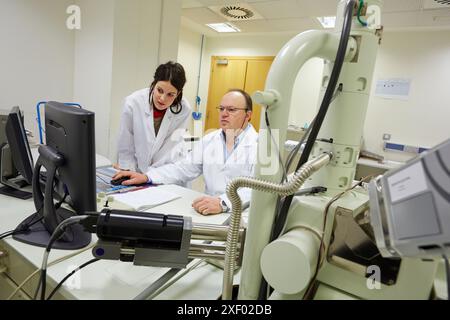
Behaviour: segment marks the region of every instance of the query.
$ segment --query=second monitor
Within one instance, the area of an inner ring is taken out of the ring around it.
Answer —
[[[30,149],[29,144],[24,125],[24,118],[19,108],[14,106],[8,116],[2,115],[0,119],[1,123],[0,130],[0,142],[1,146],[0,155],[0,183],[4,185],[0,190],[0,194],[11,196],[23,199],[28,199],[32,197],[31,193],[21,190],[24,186],[30,185],[32,181],[33,171],[33,160]]]

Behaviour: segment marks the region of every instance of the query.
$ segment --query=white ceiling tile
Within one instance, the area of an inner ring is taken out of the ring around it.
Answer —
[[[317,27],[311,18],[293,18],[289,19],[283,19],[271,20],[270,22],[275,32],[276,31],[289,31],[293,30],[299,32],[300,32],[311,29],[317,28]]]
[[[387,13],[391,12],[412,11],[416,11],[421,10],[423,0],[385,0],[383,3],[382,12]]]
[[[426,27],[430,27],[449,26],[450,24],[450,11],[448,10],[426,10],[420,15],[419,20],[419,24],[422,26]],[[446,41],[450,42],[450,38]]]
[[[253,6],[261,15],[268,19],[291,18],[305,17],[306,16],[304,11],[301,7],[297,2],[297,0],[285,0],[281,1],[267,1],[258,3],[254,3]]]
[[[301,6],[304,11],[305,9],[306,16],[312,17],[325,16],[332,16],[336,15],[338,5],[339,1],[337,0],[296,0]]]
[[[183,0],[182,3],[182,8],[194,8],[201,7],[204,5],[199,2],[200,1],[194,0]]]
[[[386,13],[382,15],[382,21],[381,19],[382,25],[386,28],[400,28],[414,26],[418,24],[420,13],[419,11],[411,11],[413,12],[401,13]]]
[[[237,21],[232,23],[236,26],[243,32],[270,32],[271,28],[270,23],[266,20],[262,19],[264,20],[241,21]]]
[[[200,8],[193,8],[183,9],[182,12],[182,16],[200,24],[215,23],[225,22],[228,21],[224,18],[218,15],[209,9],[204,7]]]

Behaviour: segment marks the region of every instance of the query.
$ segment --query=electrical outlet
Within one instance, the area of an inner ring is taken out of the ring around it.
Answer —
[[[391,138],[391,134],[387,133],[384,133],[383,136],[383,140],[385,141],[389,141]]]

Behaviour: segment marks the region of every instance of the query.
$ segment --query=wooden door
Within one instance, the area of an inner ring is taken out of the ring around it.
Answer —
[[[245,60],[226,59],[217,57],[212,57],[211,73],[206,116],[205,131],[212,129],[216,129],[220,127],[219,122],[219,113],[216,107],[218,107],[223,96],[227,91],[234,88],[243,89],[245,84],[245,78],[247,65],[247,61]]]
[[[252,96],[255,91],[264,90],[267,75],[273,61],[274,57],[221,57],[213,56],[211,64],[211,72],[206,116],[205,131],[219,128],[219,115],[216,108],[220,103],[221,99],[226,92],[231,89],[242,89]],[[254,104],[251,122],[255,129],[259,132],[260,122],[261,106]]]
[[[247,68],[246,79],[244,90],[252,96],[256,91],[260,90],[264,90],[267,76],[273,61],[273,57],[262,60],[248,60]],[[255,129],[259,131],[260,126],[261,112],[261,105],[253,103],[253,110],[251,122]]]

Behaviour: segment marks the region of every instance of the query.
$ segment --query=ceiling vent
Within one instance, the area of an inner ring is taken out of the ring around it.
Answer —
[[[250,20],[263,19],[263,17],[252,8],[249,4],[245,3],[240,3],[236,4],[219,6],[213,6],[208,8],[218,14],[222,17],[229,21],[246,21]]]
[[[424,9],[433,9],[450,8],[450,0],[424,0]]]

